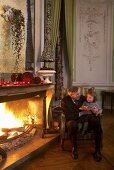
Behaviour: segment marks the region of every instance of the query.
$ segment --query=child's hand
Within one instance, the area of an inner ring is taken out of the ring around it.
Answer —
[[[91,111],[97,115],[98,111],[98,108],[94,107],[92,107]]]
[[[88,106],[83,106],[78,109],[85,111],[88,110]]]
[[[94,107],[92,107],[92,111],[93,113],[97,113],[98,112],[98,108]]]
[[[94,115],[98,116],[102,116],[102,109],[99,109],[97,113]]]

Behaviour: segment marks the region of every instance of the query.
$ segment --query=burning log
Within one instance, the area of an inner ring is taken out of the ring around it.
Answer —
[[[16,128],[2,128],[2,132],[13,132],[11,131],[24,132],[25,131],[25,127],[16,127],[18,128],[14,127]]]
[[[0,136],[0,140],[2,140],[7,139],[8,135],[8,133],[6,132],[1,135]]]
[[[16,134],[10,137],[9,135],[8,138],[4,139],[0,139],[0,144],[5,143],[9,141],[11,141],[25,135],[30,133],[34,128],[38,128],[34,125],[31,124],[27,126],[24,128],[23,126],[24,130],[21,134],[17,135]],[[9,129],[7,128],[3,128],[3,130],[7,130],[4,132],[10,133],[11,132],[11,128],[10,131],[8,131]],[[15,129],[14,127],[13,130]],[[17,129],[17,128],[16,127],[16,129]]]
[[[9,135],[7,139],[8,139],[18,136],[18,132],[16,131],[14,132],[10,132],[8,133]]]

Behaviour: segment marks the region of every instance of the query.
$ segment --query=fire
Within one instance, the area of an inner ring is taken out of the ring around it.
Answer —
[[[49,128],[48,121],[48,112],[51,100],[54,92],[53,89],[49,89],[51,90],[47,90],[46,93],[46,124],[47,122],[46,128]]]
[[[0,129],[3,128],[11,128],[18,127],[22,127],[23,125],[22,121],[18,119],[16,119],[13,113],[14,112],[12,112],[9,110],[7,110],[5,105],[7,104],[3,103],[0,103]]]
[[[36,96],[36,97],[24,99],[19,100],[11,101],[4,103],[0,103],[0,135],[1,137],[2,133],[3,128],[10,129],[24,127],[29,124],[43,124],[43,102],[42,98],[40,98]],[[50,104],[53,94],[53,89],[50,89],[46,91],[46,128],[49,128],[48,121],[49,108]]]

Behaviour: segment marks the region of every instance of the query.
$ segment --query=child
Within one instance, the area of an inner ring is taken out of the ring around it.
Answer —
[[[93,116],[100,116],[102,114],[102,110],[96,101],[96,95],[94,91],[92,90],[88,90],[86,97],[86,101],[83,103],[82,107],[80,107],[81,112],[79,112],[79,122],[78,127],[79,125],[79,130],[83,131],[82,132],[82,135],[85,135],[87,131],[88,127],[88,122],[90,117]]]

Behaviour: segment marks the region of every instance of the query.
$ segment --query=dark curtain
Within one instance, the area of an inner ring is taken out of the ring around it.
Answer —
[[[57,40],[55,54],[55,72],[56,70],[55,79],[55,100],[60,100],[62,96],[63,82],[63,51],[64,35],[65,26],[64,22],[65,24],[64,20],[65,22],[64,15],[64,9],[63,2],[62,0],[61,5],[60,21],[59,26],[59,34]]]
[[[27,0],[27,32],[26,47],[26,67],[25,65],[26,70],[32,70],[33,68],[32,67],[32,63],[34,63],[34,52],[33,43],[32,39],[33,41],[32,29],[32,25],[31,10],[31,0]]]

